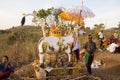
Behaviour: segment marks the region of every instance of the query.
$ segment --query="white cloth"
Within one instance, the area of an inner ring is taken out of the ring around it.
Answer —
[[[80,49],[80,45],[78,44],[77,44],[73,47],[73,51],[74,50]]]
[[[101,60],[97,61],[96,60],[92,63],[91,67],[94,68],[100,68],[98,67],[102,65]]]
[[[104,37],[102,32],[100,32],[98,33],[99,37],[99,38],[103,38]]]
[[[46,67],[45,70],[49,72],[53,70],[53,68],[51,67]]]
[[[114,52],[117,46],[118,48],[119,46],[120,45],[113,43],[109,45],[107,49],[109,52]]]
[[[73,44],[74,48],[73,46],[73,50],[75,50],[80,49],[80,45],[78,40],[75,40]]]
[[[92,63],[91,68],[99,68],[99,67],[96,63]]]

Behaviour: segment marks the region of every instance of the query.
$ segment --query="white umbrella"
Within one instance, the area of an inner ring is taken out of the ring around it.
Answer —
[[[79,6],[73,7],[69,9],[66,11],[67,13],[76,17],[89,18],[91,18],[95,16],[93,12],[88,8],[82,4],[83,5]]]

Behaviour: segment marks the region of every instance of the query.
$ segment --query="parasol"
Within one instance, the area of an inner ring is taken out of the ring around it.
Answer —
[[[91,18],[95,16],[94,14],[90,9],[83,5],[83,1],[81,6],[79,6],[73,7],[67,10],[66,13],[77,17],[79,18],[83,17],[81,18]]]
[[[81,22],[85,21],[84,20],[84,18],[80,18],[66,13],[67,12],[62,12],[60,15],[61,18],[68,21],[75,21],[76,23]]]

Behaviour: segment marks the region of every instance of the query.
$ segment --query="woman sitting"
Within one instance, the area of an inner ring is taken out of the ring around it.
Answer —
[[[10,76],[10,74],[14,72],[14,68],[10,62],[9,61],[8,56],[4,56],[3,55],[2,60],[0,63],[0,80],[6,79],[5,80]]]
[[[116,42],[114,42],[108,46],[107,49],[108,51],[112,53],[116,53],[116,48],[120,47],[119,46]]]
[[[109,41],[105,38],[104,38],[103,42],[103,46],[106,50],[106,48],[109,44]]]

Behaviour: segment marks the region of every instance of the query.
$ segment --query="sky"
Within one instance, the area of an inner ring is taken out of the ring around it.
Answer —
[[[52,7],[56,7],[55,8],[62,6],[66,8],[67,9],[71,8],[72,7],[81,5],[82,0],[4,0],[0,0],[0,29],[8,29],[14,26],[19,26],[20,24],[21,18],[24,16],[21,14],[26,13],[32,13],[34,10],[45,9]],[[84,1],[84,5],[90,9],[92,10],[92,11],[95,15],[95,17],[94,18],[90,18],[89,20],[89,18],[85,19],[86,27],[90,27],[92,28],[94,24],[97,24],[104,23],[106,28],[114,27],[118,27],[117,26],[120,21],[120,0],[83,0]],[[26,25],[31,25],[32,23],[32,17],[28,17],[26,21]]]

